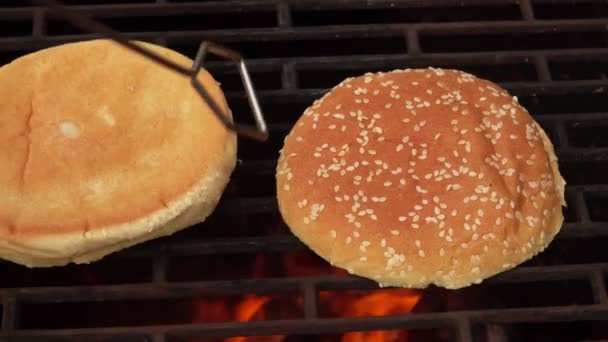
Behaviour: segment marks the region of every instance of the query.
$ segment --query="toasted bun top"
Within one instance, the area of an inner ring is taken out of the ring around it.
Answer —
[[[352,273],[374,279],[383,285],[423,288],[430,284],[451,288],[467,286],[521,263],[545,248],[560,229],[563,219],[561,207],[564,202],[564,182],[559,173],[553,147],[544,132],[517,100],[495,84],[456,70],[417,69],[365,75],[345,80],[306,110],[286,139],[277,168],[277,192],[281,213],[295,235],[322,257]]]
[[[188,79],[110,41],[96,40],[63,45],[32,53],[0,68],[0,145],[0,240],[20,241],[36,236],[93,231],[99,228],[127,223],[162,209],[230,159],[235,160],[236,137],[221,124],[191,86]],[[218,83],[203,69],[198,78],[225,111],[229,110]],[[189,68],[193,63],[190,59],[166,48],[140,43],[157,53]]]

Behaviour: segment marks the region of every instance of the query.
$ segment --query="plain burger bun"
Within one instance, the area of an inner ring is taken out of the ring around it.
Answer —
[[[49,266],[91,262],[108,254],[151,239],[170,234],[203,220],[214,210],[236,164],[236,136],[225,128],[191,86],[188,78],[161,66],[111,41],[95,40],[57,46],[24,56],[0,68],[0,166],[0,257],[27,266]],[[198,78],[225,111],[229,110],[220,87],[210,74],[202,69]],[[145,43],[139,43],[183,66],[190,67],[192,60],[171,50]]]
[[[372,279],[384,286],[423,288],[431,284],[452,289],[468,286],[521,264],[546,248],[562,226],[565,182],[560,175],[553,147],[546,134],[514,97],[493,83],[457,70],[417,69],[363,75],[345,80],[306,110],[286,138],[277,169],[277,189],[280,211],[294,234],[319,255],[333,264],[354,274]]]

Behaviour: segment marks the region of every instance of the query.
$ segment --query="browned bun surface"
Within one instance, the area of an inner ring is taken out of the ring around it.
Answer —
[[[191,86],[188,79],[110,41],[95,40],[57,46],[24,56],[0,68],[0,158],[0,257],[30,266],[62,265],[71,262],[89,262],[112,252],[158,236],[170,234],[206,217],[214,209],[234,167],[236,159],[236,137],[221,124]],[[229,111],[221,89],[208,72],[202,70],[199,78],[223,109]],[[145,43],[148,48],[184,66],[191,66],[191,59],[165,48]]]
[[[277,191],[280,210],[291,231],[322,258],[354,274],[373,279],[385,286],[424,288],[430,284],[451,288],[465,287],[520,264],[544,249],[559,231],[563,221],[564,181],[560,175],[552,144],[542,129],[514,97],[493,83],[456,70],[416,69],[372,74],[346,79],[306,110],[286,138],[277,169]]]

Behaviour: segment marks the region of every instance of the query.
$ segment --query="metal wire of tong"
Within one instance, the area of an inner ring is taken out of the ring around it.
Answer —
[[[143,47],[133,43],[114,30],[94,20],[83,13],[70,9],[54,0],[31,0],[38,6],[48,8],[51,13],[87,31],[101,34],[136,52],[153,61],[174,71],[189,77],[192,85],[197,92],[208,105],[216,116],[226,128],[233,131],[237,134],[254,140],[265,141],[269,138],[268,129],[243,57],[237,52],[209,41],[203,41],[200,45],[191,70],[171,61]],[[254,116],[256,127],[233,123],[225,112],[219,106],[196,77],[204,62],[208,53],[211,53],[234,62],[238,65],[239,72]]]

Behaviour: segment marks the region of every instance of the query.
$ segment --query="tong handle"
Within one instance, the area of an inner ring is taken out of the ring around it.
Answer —
[[[237,52],[209,41],[203,41],[200,46],[193,64],[191,80],[193,86],[208,104],[216,115],[226,127],[233,130],[238,134],[256,140],[265,141],[268,137],[268,130],[251,80],[244,60],[241,55]],[[217,105],[196,77],[205,60],[208,53],[212,53],[216,55],[233,61],[238,64],[239,71],[249,102],[256,123],[257,129],[243,125],[234,125],[229,118]]]

